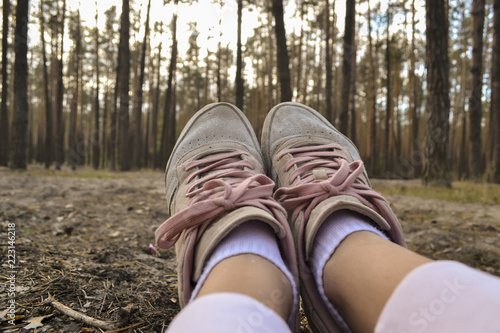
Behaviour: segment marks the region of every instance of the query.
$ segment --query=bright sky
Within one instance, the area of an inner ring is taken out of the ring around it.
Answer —
[[[188,23],[197,22],[197,29],[200,33],[197,40],[200,50],[200,60],[205,57],[207,48],[212,52],[216,51],[219,33],[223,45],[229,45],[234,50],[236,49],[237,31],[236,27],[237,17],[237,0],[226,0],[224,6],[213,4],[211,0],[200,0],[196,2],[180,3],[178,11],[178,29],[179,51],[181,56],[186,52],[189,46],[188,41],[190,34]],[[122,0],[93,1],[89,0],[67,0],[67,9],[73,11],[79,8],[83,25],[91,27],[95,26],[96,5],[99,14],[98,19],[98,24],[103,30],[105,19],[104,12],[115,4],[117,8],[117,20],[119,21]],[[169,27],[174,9],[173,5],[169,4],[164,6],[162,0],[151,0],[151,30],[154,26],[154,22],[163,21],[165,34],[161,40],[164,44],[163,49],[164,55],[168,57],[171,43]],[[254,28],[259,26],[258,11],[250,11],[244,7],[243,13],[242,40],[244,45],[247,38],[252,36]],[[295,30],[298,35],[300,28],[300,21],[298,17],[294,17],[296,10],[296,0],[285,0],[285,15],[286,31],[289,33]],[[31,0],[31,21],[36,23],[30,26],[30,42],[34,44],[39,42],[38,20],[33,16],[39,13],[39,0]],[[336,0],[335,12],[337,16],[337,25],[340,37],[343,35],[345,15],[345,0]],[[141,13],[141,30],[136,38],[142,40],[144,32],[145,13],[148,0],[134,0],[133,8]],[[421,18],[419,28],[422,32],[425,28],[425,20],[422,16],[424,0],[417,0],[417,9]],[[155,38],[153,30],[151,36],[151,45],[154,49],[160,43],[160,38]],[[358,5],[357,12],[366,12],[367,3]],[[387,1],[381,1],[381,11],[385,12],[387,5]],[[370,0],[373,7],[379,0]],[[397,19],[395,19],[394,29],[397,29]],[[67,48],[71,44],[69,40],[65,44]],[[315,20],[311,16],[309,20]]]
[[[217,38],[211,38],[219,35],[220,28],[222,32],[222,45],[230,43],[230,47],[236,49],[236,37],[237,5],[236,0],[227,0],[222,8],[217,4],[213,4],[211,0],[200,0],[193,3],[179,5],[178,28],[179,50],[181,54],[187,50],[189,33],[188,23],[196,22],[199,33],[198,42],[202,50],[207,47],[212,51],[216,51],[217,43]],[[105,20],[104,12],[112,6],[116,4],[118,19],[121,12],[121,0],[96,1],[88,0],[67,0],[67,9],[74,11],[79,8],[83,24],[91,27],[95,25],[96,4],[99,14],[98,25],[103,28]],[[151,29],[155,22],[162,21],[167,26],[171,21],[174,8],[171,4],[163,6],[163,1],[153,0],[151,4]],[[242,36],[243,44],[249,36],[253,36],[253,30],[259,23],[256,11],[251,12],[244,7],[243,14]],[[299,18],[293,18],[295,11],[295,0],[289,0],[285,12],[285,19],[287,32],[299,29]],[[136,10],[141,11],[141,17],[142,27],[138,37],[142,39],[144,22],[146,18],[145,12],[148,0],[135,0],[133,5]],[[338,23],[339,30],[343,32],[345,5],[344,1],[337,1],[336,12],[339,18]],[[33,0],[29,2],[32,9],[31,13],[38,13],[39,0]],[[31,32],[30,37],[34,43],[38,42],[38,33]],[[152,40],[152,46],[156,47],[159,41]],[[219,20],[223,23],[219,28]]]

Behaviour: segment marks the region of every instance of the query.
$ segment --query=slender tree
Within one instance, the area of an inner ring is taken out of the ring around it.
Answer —
[[[173,104],[174,94],[174,79],[177,63],[177,56],[178,52],[177,43],[177,10],[178,0],[174,0],[174,4],[176,8],[172,19],[172,23],[171,27],[172,31],[172,48],[168,74],[167,87],[165,99],[163,119],[163,124],[160,149],[161,158],[159,167],[165,165],[174,146],[176,133],[176,110],[174,102]]]
[[[120,86],[120,70],[121,54],[118,49],[116,59],[117,57],[116,66],[108,66],[111,67],[115,67],[114,76],[115,74],[115,83],[113,91],[110,115],[109,119],[108,142],[108,148],[107,157],[108,169],[112,171],[116,170],[116,158],[118,125],[118,97]],[[113,6],[111,9],[106,12],[107,17],[106,24],[106,31],[111,45],[113,45],[113,41],[115,33],[113,27],[116,15],[116,7]],[[108,53],[108,60],[111,65],[113,62],[113,52]],[[110,70],[108,80],[111,80],[112,71]]]
[[[330,121],[330,122],[334,122],[333,117],[334,119],[332,100],[333,95],[332,86],[333,74],[332,70],[331,49],[331,43],[330,10],[330,0],[325,0],[325,15],[324,13],[325,21],[325,69],[326,73],[325,92],[325,102],[326,106],[325,113]]]
[[[130,54],[129,41],[130,37],[129,4],[129,0],[122,0],[122,8],[120,32],[119,55],[120,69],[119,100],[120,100],[118,112],[119,128],[119,171],[126,171],[130,170],[130,151],[129,128],[129,101],[130,67]]]
[[[54,156],[56,164],[56,169],[60,169],[62,164],[64,163],[64,138],[63,115],[64,86],[63,77],[63,66],[64,44],[64,36],[66,12],[66,0],[63,0],[62,9],[62,13],[59,13],[59,6],[58,9],[58,19],[60,16],[60,21],[58,25],[58,33],[60,40],[60,47],[59,54],[56,59],[56,83],[55,128],[55,137]]]
[[[449,67],[448,44],[448,23],[445,8],[445,0],[426,0],[426,28],[427,32],[426,55],[427,74],[428,78],[427,89],[426,118],[426,132],[424,158],[423,183],[433,185],[451,187],[451,178],[449,154],[449,113],[450,109],[449,88]]]
[[[377,150],[377,123],[376,119],[377,115],[377,90],[374,54],[374,46],[372,34],[372,16],[370,4],[368,0],[368,9],[367,13],[368,19],[368,37],[369,43],[368,47],[369,67],[368,91],[367,95],[368,99],[368,120],[369,124],[368,127],[369,131],[368,140],[368,161],[369,169],[373,174],[377,174],[377,158],[376,154]]]
[[[490,135],[494,136],[491,141],[493,146],[492,148],[493,152],[488,175],[489,181],[500,183],[500,134],[497,132],[500,127],[500,0],[494,0],[494,22],[492,50],[491,90],[491,99],[490,110],[491,114]]]
[[[153,151],[153,158],[152,156],[153,164],[153,168],[159,167],[159,161],[157,147],[158,125],[158,118],[159,108],[160,96],[161,74],[160,76],[161,59],[162,43],[161,40],[158,49],[157,59],[156,74],[156,86],[154,96],[153,110],[152,111],[151,132]],[[163,34],[163,24],[159,22],[160,36]]]
[[[14,169],[27,169],[27,136],[28,114],[28,102],[27,89],[28,67],[27,57],[28,47],[28,21],[29,0],[18,0],[16,8],[16,19],[14,49],[15,56],[14,73],[14,97],[13,101],[14,107],[12,140],[12,160],[11,167]]]
[[[142,158],[141,154],[142,148],[142,135],[141,131],[142,117],[143,89],[145,74],[145,65],[147,48],[149,36],[149,29],[151,0],[148,1],[147,9],[145,27],[145,31],[142,44],[141,53],[141,57],[139,67],[139,76],[136,89],[136,103],[133,111],[131,135],[132,141],[132,168],[140,168],[142,164]]]
[[[241,24],[242,26],[242,0],[238,0],[237,5],[238,5],[237,10],[237,49],[236,72],[235,84],[236,88],[236,103],[235,103],[238,108],[243,109],[244,97],[244,86],[242,70],[243,72],[242,47],[242,43],[241,39],[242,29]]]
[[[391,6],[389,3],[387,8],[387,12],[386,39],[386,103],[385,126],[384,134],[383,157],[383,172],[390,172],[391,167],[390,146],[391,121],[393,109],[392,106],[392,98],[393,98],[391,89],[392,89],[391,81],[392,69],[391,62],[392,64],[391,49],[390,28],[392,19]]]
[[[281,101],[283,102],[292,100],[291,78],[289,64],[289,56],[287,46],[284,19],[283,0],[272,0],[272,10],[275,21],[275,29],[277,48],[277,63],[280,86]]]
[[[81,73],[81,60],[83,48],[82,43],[82,38],[80,16],[79,9],[72,21],[73,26],[70,33],[75,45],[73,52],[73,66],[74,84],[71,103],[70,118],[68,136],[68,151],[67,158],[69,165],[73,168],[80,164],[83,157],[78,142],[77,121],[78,123],[78,112],[80,95]]]
[[[8,92],[8,71],[7,73],[8,61],[7,57],[8,51],[9,17],[10,13],[10,0],[4,0],[3,2],[2,15],[3,13],[2,32],[2,86],[0,112],[0,165],[4,166],[8,166],[9,146],[9,123],[7,106]]]
[[[471,178],[478,180],[482,172],[482,143],[481,126],[482,116],[483,62],[483,36],[485,16],[485,0],[473,0],[471,9],[472,19],[472,49],[471,72],[471,79],[472,85],[469,98],[469,166]]]
[[[346,0],[346,12],[345,23],[343,60],[342,75],[343,80],[342,87],[341,107],[339,117],[338,129],[344,134],[348,134],[349,122],[349,94],[351,89],[353,55],[355,31],[355,16],[356,10],[355,6],[356,4],[355,0]]]
[[[415,0],[412,0],[412,28],[410,54],[410,64],[408,76],[409,76],[409,117],[410,121],[409,130],[409,159],[412,167],[409,176],[416,177],[420,172],[420,158],[421,160],[420,148],[418,142],[418,127],[417,98],[416,77],[415,73],[416,69],[416,48],[415,44],[416,18]]]
[[[351,72],[352,72],[350,92],[349,93],[349,110],[350,118],[349,137],[352,142],[356,145],[358,140],[357,135],[357,111],[356,104],[357,86],[356,82],[357,78],[357,42],[353,43],[352,68]]]
[[[94,97],[94,123],[92,135],[92,165],[94,169],[98,169],[100,165],[100,106],[99,99],[100,87],[99,83],[100,79],[100,66],[99,49],[100,45],[99,40],[99,30],[97,25],[98,21],[97,0],[96,3],[96,13],[95,18],[96,22],[95,33],[95,79],[96,81]]]
[[[43,81],[43,85],[45,108],[45,151],[44,156],[45,164],[45,168],[48,169],[52,163],[53,159],[53,130],[52,111],[52,107],[49,89],[50,82],[49,81],[46,50],[45,33],[44,6],[44,0],[40,0],[40,26],[42,46],[42,51]]]

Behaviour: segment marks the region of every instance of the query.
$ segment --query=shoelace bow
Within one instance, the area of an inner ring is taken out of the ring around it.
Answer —
[[[272,198],[275,183],[265,175],[252,172],[254,168],[251,162],[242,157],[248,154],[242,151],[237,151],[220,155],[206,157],[187,164],[186,171],[195,169],[186,180],[188,183],[196,179],[187,191],[186,197],[191,198],[189,205],[165,221],[155,232],[157,246],[161,248],[169,248],[175,244],[183,231],[187,230],[186,234],[198,228],[198,237],[203,234],[204,230],[215,220],[226,212],[245,206],[251,206],[262,209],[277,218],[279,222],[283,224],[287,223],[285,219],[286,210]]]
[[[368,185],[360,176],[364,170],[363,162],[359,160],[349,163],[345,155],[341,153],[341,147],[337,144],[309,146],[285,150],[279,154],[278,159],[287,154],[294,156],[285,164],[286,172],[297,164],[297,168],[290,176],[290,184],[300,177],[299,181],[293,186],[287,188],[283,187],[277,190],[274,196],[286,209],[294,211],[291,219],[295,220],[301,211],[304,211],[304,217],[306,221],[316,205],[330,197],[341,195],[348,195],[356,198],[365,205],[373,209],[386,218],[392,216],[387,208],[385,199],[378,193],[371,189]],[[316,180],[313,171],[316,167],[326,171],[327,180]]]

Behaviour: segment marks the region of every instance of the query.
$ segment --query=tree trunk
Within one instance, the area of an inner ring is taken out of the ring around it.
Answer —
[[[304,33],[304,22],[305,12],[306,0],[302,0],[300,4],[300,22],[301,26],[300,31],[298,51],[297,57],[296,84],[295,91],[296,89],[296,96],[297,100],[299,99],[301,90],[301,83],[303,66],[302,61]]]
[[[387,11],[386,43],[386,105],[385,128],[384,134],[383,157],[383,165],[382,172],[385,173],[390,172],[391,165],[390,160],[390,140],[392,111],[393,113],[392,106],[391,75],[392,71],[391,64],[391,43],[390,39],[391,13],[391,8],[389,4]]]
[[[56,169],[59,170],[64,162],[64,140],[63,117],[64,84],[63,79],[63,67],[64,45],[64,32],[66,12],[66,0],[63,0],[61,23],[59,27],[59,33],[61,41],[59,58],[57,60],[57,69],[56,84],[57,88],[56,97],[55,120],[55,131],[56,135],[55,142],[55,155]]]
[[[281,102],[291,101],[292,99],[291,81],[289,63],[289,57],[286,40],[286,35],[284,21],[284,13],[282,0],[272,0],[272,9],[275,20],[275,29],[277,48],[277,63],[279,80],[280,84]]]
[[[415,0],[412,0],[412,32],[411,43],[410,58],[409,81],[409,117],[410,121],[409,130],[409,148],[408,146],[409,154],[409,159],[411,168],[409,176],[412,177],[417,177],[420,173],[421,157],[421,153],[418,141],[418,117],[416,107],[417,106],[416,101],[417,92],[416,87],[416,77],[415,73],[416,67],[416,56],[415,54],[416,50],[415,43],[416,17]]]
[[[237,5],[238,3],[237,14],[237,49],[236,72],[236,78],[235,82],[236,90],[236,105],[239,109],[243,109],[244,97],[244,86],[242,73],[243,69],[242,52],[242,44],[241,40],[242,28],[241,29],[242,21],[242,0],[238,0]]]
[[[369,153],[368,164],[371,174],[378,174],[377,165],[377,127],[376,119],[377,115],[377,93],[373,47],[371,10],[369,2],[368,4],[368,19],[369,59],[369,69],[368,96],[368,118],[369,123],[368,127],[369,131],[368,140]]]
[[[18,0],[16,8],[16,19],[14,49],[15,56],[14,73],[14,98],[13,102],[14,106],[12,142],[12,160],[11,167],[14,169],[27,169],[26,157],[27,143],[28,105],[27,87],[28,67],[27,59],[28,45],[28,18],[29,0]]]
[[[330,0],[325,0],[325,28],[325,59],[326,73],[325,92],[326,106],[325,113],[330,122],[333,123],[333,112],[332,99],[333,95],[332,84],[332,71],[331,48],[331,38],[330,15]]]
[[[51,100],[49,92],[49,81],[47,63],[46,46],[45,37],[44,6],[44,0],[41,0],[40,5],[40,26],[42,46],[43,85],[45,108],[45,151],[44,158],[45,168],[48,169],[52,163],[53,159],[53,132],[52,109]]]
[[[2,15],[3,13],[2,32],[2,86],[0,112],[0,166],[7,166],[9,157],[9,123],[7,106],[8,92],[8,76],[7,72],[8,62],[7,56],[8,52],[9,17],[10,13],[10,0],[4,0],[3,2]]]
[[[469,161],[470,177],[475,180],[479,179],[482,172],[482,137],[481,132],[482,110],[482,88],[483,72],[482,68],[483,64],[483,36],[485,16],[485,0],[473,0],[471,9],[472,19],[472,49],[471,72],[471,80],[472,84],[469,99]]]
[[[145,29],[142,45],[139,73],[139,77],[136,90],[136,103],[133,112],[132,127],[131,136],[132,140],[131,144],[132,150],[132,168],[140,168],[142,165],[142,159],[141,152],[143,148],[142,141],[142,132],[141,134],[142,121],[143,88],[144,83],[146,54],[149,36],[149,28],[150,14],[151,0],[149,0],[148,3],[146,16]]]
[[[500,183],[500,135],[497,130],[500,129],[500,0],[494,0],[494,24],[492,50],[491,90],[491,98],[490,111],[492,114],[490,128],[491,128],[490,135],[494,135],[491,142],[493,146],[492,148],[493,152],[492,161],[490,166],[488,178],[490,182]]]
[[[427,32],[426,55],[426,60],[428,80],[427,89],[426,126],[426,135],[424,151],[425,155],[424,159],[423,182],[426,185],[431,185],[451,187],[451,176],[449,158],[449,113],[450,109],[449,88],[449,68],[447,19],[445,11],[445,0],[426,0],[426,24]]]
[[[349,102],[350,124],[349,137],[352,142],[357,146],[357,114],[356,101],[357,87],[356,83],[357,73],[357,61],[356,63],[357,55],[357,48],[356,43],[353,43],[353,54],[352,59],[353,57],[352,70],[352,76],[349,97],[350,95]]]
[[[121,71],[121,54],[118,50],[116,70],[115,73],[115,84],[113,96],[113,102],[110,117],[109,145],[108,156],[108,166],[109,170],[114,171],[116,168],[116,156],[118,132],[117,130],[119,125],[118,120],[118,94],[119,96],[121,77],[120,79]]]
[[[96,83],[94,101],[94,123],[92,135],[92,165],[94,169],[98,169],[100,164],[100,142],[99,144],[100,136],[100,129],[99,120],[100,116],[99,93],[99,81],[100,77],[99,66],[99,30],[97,26],[98,14],[97,9],[96,12],[95,43],[96,50],[95,57],[95,65]]]
[[[268,19],[268,33],[267,37],[268,45],[269,49],[267,53],[268,57],[268,60],[266,64],[267,70],[266,74],[267,80],[267,102],[268,104],[267,109],[270,110],[274,107],[275,103],[275,88],[273,80],[274,80],[275,58],[276,54],[274,51],[273,45],[272,20],[272,13],[268,13],[267,17]]]
[[[175,143],[176,125],[176,109],[172,102],[173,96],[173,89],[175,70],[176,72],[177,55],[178,51],[177,46],[177,13],[175,13],[172,20],[172,36],[173,36],[171,57],[170,62],[164,108],[163,123],[160,152],[161,156],[160,165],[165,165],[169,157]],[[177,0],[176,0],[175,4],[177,7]]]
[[[119,52],[120,54],[120,82],[119,97],[120,101],[119,108],[119,171],[126,171],[130,170],[130,151],[129,128],[129,103],[130,57],[129,40],[130,36],[129,27],[130,29],[129,14],[129,0],[122,0],[122,8],[120,34]]]
[[[68,152],[67,157],[70,167],[74,169],[78,165],[79,165],[82,158],[82,153],[79,149],[78,144],[77,117],[78,119],[78,109],[80,90],[80,65],[81,59],[80,57],[82,48],[81,37],[80,15],[78,10],[77,15],[77,30],[75,36],[74,65],[73,63],[74,68],[75,84],[71,104],[69,132],[68,133]]]
[[[152,114],[152,120],[151,124],[152,128],[151,130],[153,153],[153,168],[159,167],[159,161],[157,148],[158,130],[158,115],[159,111],[160,91],[160,82],[161,78],[160,74],[161,58],[162,43],[160,42],[158,50],[157,62],[156,77],[156,84],[154,100]]]
[[[345,25],[343,59],[342,75],[343,79],[342,87],[341,108],[339,116],[339,122],[338,127],[339,131],[347,135],[349,126],[349,94],[351,86],[352,74],[352,60],[354,47],[355,25],[355,15],[356,11],[355,7],[356,3],[355,0],[346,0],[346,10]]]

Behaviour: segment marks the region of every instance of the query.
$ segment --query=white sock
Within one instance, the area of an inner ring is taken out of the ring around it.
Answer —
[[[205,264],[200,277],[194,289],[191,297],[191,301],[196,297],[211,271],[217,264],[223,260],[236,255],[248,253],[255,254],[267,259],[277,266],[289,280],[293,291],[293,305],[288,324],[292,325],[296,319],[298,304],[298,289],[291,273],[284,262],[279,249],[277,240],[271,228],[264,223],[259,221],[249,221],[235,228],[221,241]]]
[[[383,232],[376,228],[370,219],[356,212],[347,210],[340,210],[327,217],[318,231],[314,241],[313,250],[310,258],[308,264],[314,277],[323,301],[326,305],[330,313],[339,325],[347,329],[347,325],[338,312],[328,299],[325,293],[323,281],[323,273],[326,263],[333,254],[340,243],[350,234],[359,231],[370,231],[377,234],[386,239],[389,239]]]

